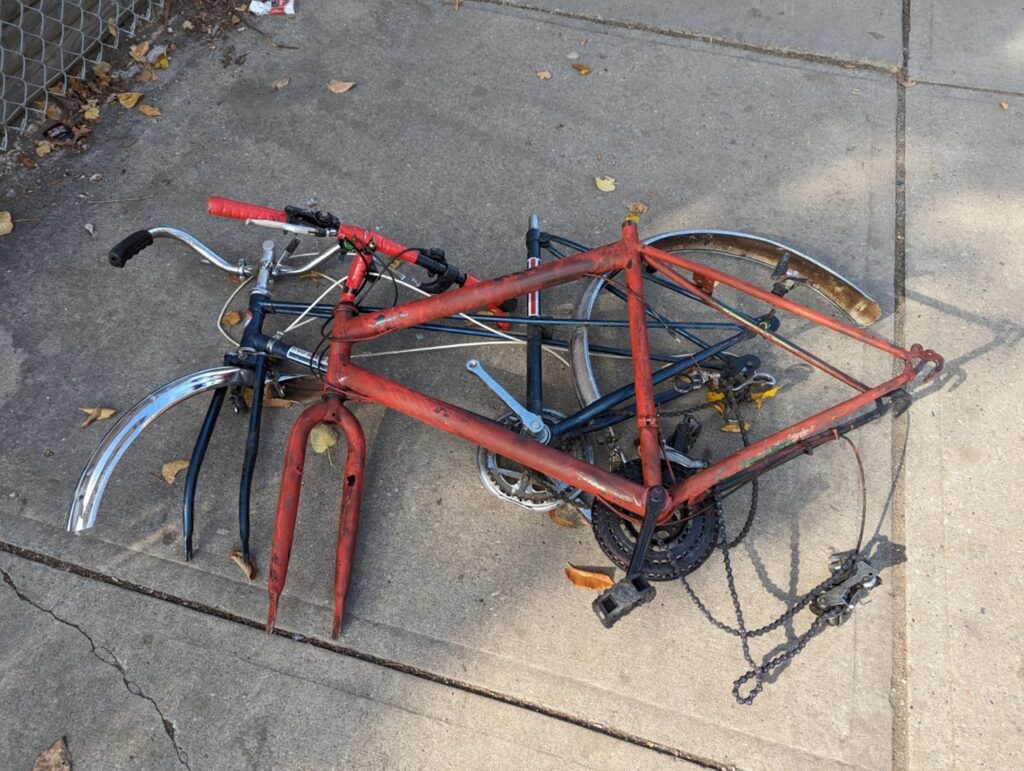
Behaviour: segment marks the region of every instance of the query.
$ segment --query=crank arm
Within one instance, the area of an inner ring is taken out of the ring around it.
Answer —
[[[204,392],[220,388],[251,385],[252,370],[236,366],[222,366],[192,373],[164,385],[149,394],[118,418],[87,463],[80,478],[67,516],[66,527],[69,532],[80,532],[94,526],[103,494],[117,464],[132,442],[163,413],[191,397]]]
[[[466,364],[466,368],[482,380],[486,386],[500,398],[516,415],[521,421],[524,428],[529,435],[545,444],[550,438],[550,431],[545,424],[541,416],[528,410],[489,375],[477,359],[469,359]]]

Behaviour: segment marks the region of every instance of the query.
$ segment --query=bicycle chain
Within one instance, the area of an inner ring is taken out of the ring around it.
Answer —
[[[752,481],[752,502],[746,521],[737,536],[731,541],[727,538],[722,503],[716,496],[713,500],[727,584],[737,621],[737,627],[729,626],[715,617],[697,595],[687,580],[685,574],[680,574],[680,581],[688,596],[705,618],[716,628],[740,639],[744,658],[750,668],[733,682],[732,693],[737,702],[744,705],[751,704],[764,687],[766,679],[801,653],[813,637],[820,633],[826,624],[842,612],[842,608],[834,608],[816,616],[808,630],[791,641],[784,651],[757,664],[751,655],[749,640],[770,633],[790,621],[819,595],[841,583],[858,555],[854,553],[848,554],[837,571],[813,588],[774,620],[754,630],[747,629],[731,563],[730,550],[739,544],[747,535],[755,518],[758,499],[757,478]],[[749,447],[749,436],[733,399],[727,396],[728,409],[737,420],[744,445]],[[755,685],[744,695],[739,690],[753,678]]]

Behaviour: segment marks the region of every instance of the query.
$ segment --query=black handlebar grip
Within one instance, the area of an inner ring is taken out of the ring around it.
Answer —
[[[153,243],[153,237],[148,230],[140,230],[130,235],[114,246],[109,253],[109,262],[113,267],[123,268],[129,259]]]

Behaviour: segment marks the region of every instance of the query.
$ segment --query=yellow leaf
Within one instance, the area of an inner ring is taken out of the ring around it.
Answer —
[[[143,95],[141,92],[121,92],[116,95],[118,102],[125,108],[132,109]]]
[[[564,528],[575,528],[579,526],[579,520],[572,508],[567,506],[561,506],[549,511],[549,517],[554,524]]]
[[[0,236],[7,235],[13,231],[13,221],[10,212],[6,211],[0,211]]]
[[[568,579],[577,587],[595,590],[602,590],[611,587],[613,584],[612,578],[605,573],[578,568],[568,563],[565,568],[565,573]]]
[[[154,106],[147,105],[143,104],[138,106],[138,110],[143,114],[149,117],[157,117],[162,115],[160,109]]]
[[[95,121],[99,119],[100,115],[100,110],[98,106],[94,105],[89,105],[83,112],[83,116],[86,120]]]
[[[49,154],[53,148],[52,144],[48,141],[36,141],[35,152],[38,157],[43,157]]]
[[[338,440],[338,434],[332,426],[320,422],[310,433],[309,439],[312,449],[318,454],[323,454],[331,447],[335,446]]]
[[[354,82],[350,82],[338,80],[330,80],[327,84],[328,90],[336,94],[344,94],[353,88],[357,84]]]
[[[161,470],[161,476],[168,484],[172,484],[175,480],[176,476],[183,470],[187,469],[190,464],[188,460],[174,460],[163,464]]]
[[[722,426],[720,430],[727,433],[740,433],[741,431],[739,424],[734,422],[730,422]],[[743,422],[743,430],[749,430],[752,425],[748,422]]]
[[[97,421],[108,419],[117,413],[115,409],[103,407],[90,407],[88,408],[80,408],[80,411],[88,415],[80,427],[84,429]]]
[[[241,321],[242,317],[240,312],[236,310],[230,310],[223,315],[221,319],[221,324],[230,327],[238,325]]]
[[[706,397],[709,402],[716,402],[724,400],[725,396],[724,392],[714,391],[710,390],[706,393]]]
[[[755,403],[758,409],[761,409],[764,400],[774,397],[777,393],[779,389],[779,386],[774,386],[759,393],[751,393],[751,398]]]
[[[616,190],[616,180],[609,176],[598,176],[594,178],[595,185],[601,192],[610,192]]]
[[[552,76],[551,72],[544,70],[546,71],[537,71],[536,74],[537,77],[542,80],[551,80]]]
[[[248,580],[252,581],[257,576],[257,568],[255,563],[252,559],[246,560],[239,551],[232,551],[228,553],[229,558],[240,568]]]
[[[169,68],[169,59],[166,53],[162,53],[153,63],[154,68],[165,70]]]
[[[1009,104],[1006,102],[1000,102],[1000,108],[1005,111],[1009,109]]]
[[[273,81],[271,85],[272,91],[278,91],[284,88],[289,85],[291,79],[286,77]]]
[[[591,74],[591,68],[583,63],[576,62],[571,65],[581,76],[585,76]]]
[[[146,55],[149,50],[150,44],[148,41],[142,41],[136,45],[129,47],[129,55],[136,61],[145,63]]]

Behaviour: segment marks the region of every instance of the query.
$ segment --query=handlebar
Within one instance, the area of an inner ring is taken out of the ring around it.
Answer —
[[[279,210],[216,196],[210,196],[207,201],[209,214],[226,218],[264,220],[285,223],[289,221],[289,215],[283,210]]]

